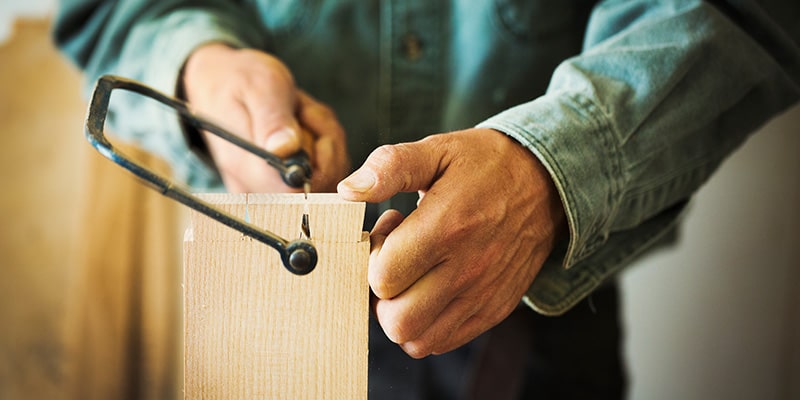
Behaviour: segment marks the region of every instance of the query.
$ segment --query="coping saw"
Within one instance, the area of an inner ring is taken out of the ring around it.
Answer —
[[[290,241],[229,214],[200,199],[166,178],[137,163],[116,149],[105,137],[104,127],[112,90],[117,89],[129,91],[156,100],[178,112],[183,121],[198,129],[207,131],[265,160],[269,165],[278,170],[285,183],[290,187],[303,188],[307,198],[311,171],[308,155],[302,151],[286,159],[282,159],[201,117],[190,110],[187,103],[162,93],[137,81],[117,76],[105,75],[98,79],[90,101],[85,126],[85,133],[88,140],[99,153],[135,175],[154,190],[242,233],[272,247],[279,252],[285,268],[294,274],[303,275],[310,273],[317,264],[317,251],[310,239],[307,213],[302,216],[301,229],[306,237]]]

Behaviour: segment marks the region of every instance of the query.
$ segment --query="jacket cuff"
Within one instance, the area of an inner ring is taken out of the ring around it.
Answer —
[[[686,203],[681,203],[662,212],[634,229],[612,233],[611,226],[619,207],[624,179],[621,154],[607,118],[593,102],[581,94],[552,92],[528,103],[507,110],[478,125],[504,132],[528,148],[548,170],[560,195],[570,230],[569,242],[552,252],[523,298],[523,302],[543,315],[560,315],[567,311],[612,277],[644,251],[673,237],[675,223]]]
[[[506,133],[529,149],[548,170],[559,193],[565,212],[570,232],[569,244],[563,254],[562,265],[568,269],[591,254],[608,239],[611,216],[620,197],[622,170],[619,158],[621,153],[617,149],[611,126],[597,106],[584,96],[576,93],[559,93],[555,92],[507,110],[479,124],[483,128],[490,128]]]

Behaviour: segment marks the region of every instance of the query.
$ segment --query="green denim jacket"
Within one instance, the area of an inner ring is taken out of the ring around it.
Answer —
[[[569,240],[549,258],[523,300],[540,313],[556,315],[566,311],[668,232],[691,196],[735,148],[763,123],[796,102],[800,96],[800,5],[797,1],[637,1],[451,0],[447,1],[307,0],[192,0],[62,0],[54,34],[57,44],[86,74],[87,93],[99,75],[111,73],[136,79],[173,94],[184,62],[193,49],[212,40],[265,50],[281,58],[292,70],[299,86],[334,108],[347,132],[349,149],[357,166],[380,144],[417,140],[427,134],[479,126],[500,130],[522,143],[548,168],[563,200],[570,230]],[[217,172],[190,148],[175,117],[162,111],[151,101],[124,94],[115,95],[108,121],[118,135],[168,159],[178,177],[198,190],[221,189]],[[392,205],[410,211],[414,199],[397,198]]]

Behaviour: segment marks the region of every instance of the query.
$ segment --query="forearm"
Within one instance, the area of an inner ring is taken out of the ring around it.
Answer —
[[[561,313],[652,243],[670,227],[680,208],[725,158],[761,124],[796,101],[800,95],[796,45],[756,40],[716,9],[700,2],[609,2],[596,8],[588,29],[583,53],[563,63],[555,72],[546,96],[514,108],[481,124],[507,133],[527,146],[546,165],[560,193],[570,227],[569,248],[553,257],[527,296],[543,313]],[[555,266],[556,262],[572,270],[567,271]]]

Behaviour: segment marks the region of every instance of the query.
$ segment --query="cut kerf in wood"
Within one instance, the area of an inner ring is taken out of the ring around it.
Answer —
[[[213,194],[202,198],[226,211],[288,239],[299,238],[301,217],[306,208],[309,214],[312,239],[320,257],[316,269],[306,276],[295,276],[283,268],[279,254],[273,249],[202,215],[194,213],[185,240],[184,277],[185,359],[184,398],[189,399],[323,399],[367,399],[367,371],[369,292],[367,281],[367,265],[369,254],[369,237],[362,229],[365,204],[344,201],[334,194],[312,194],[306,204],[302,194],[265,195]]]

